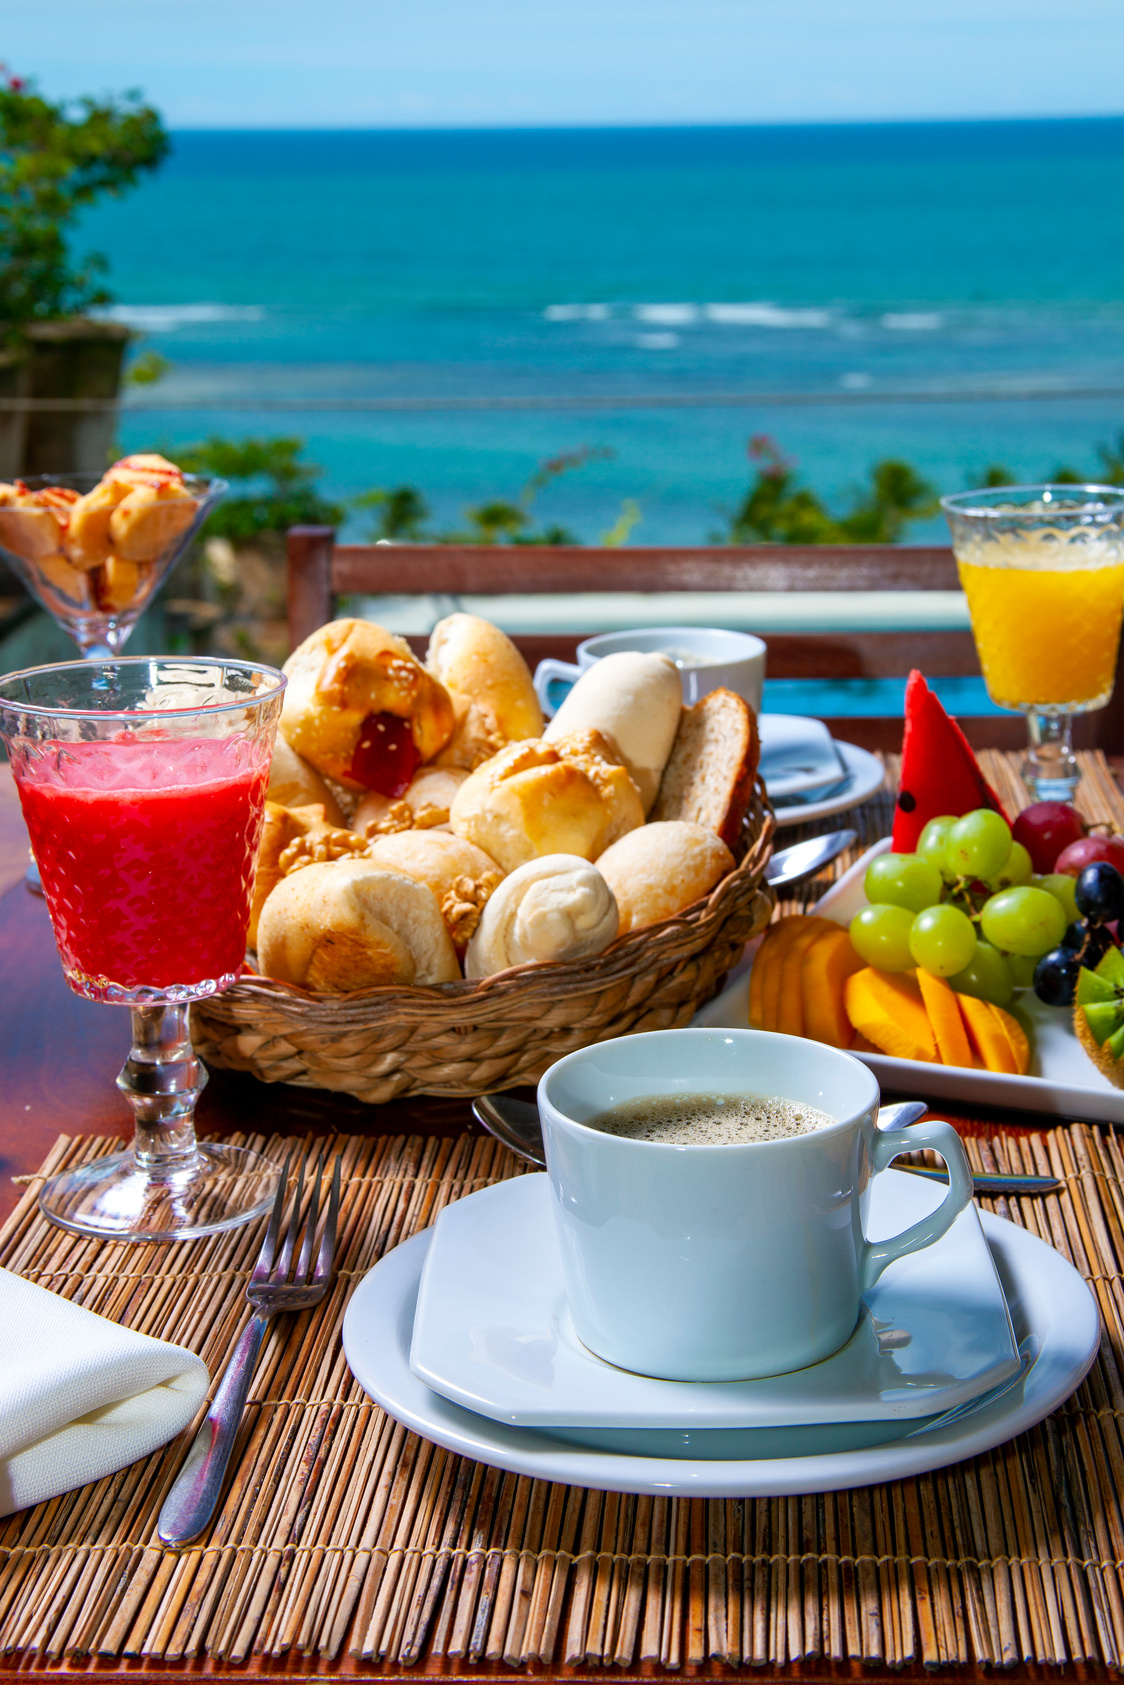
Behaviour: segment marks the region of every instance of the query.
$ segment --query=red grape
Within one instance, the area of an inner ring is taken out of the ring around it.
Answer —
[[[1035,873],[1046,875],[1055,871],[1055,864],[1062,849],[1086,835],[1086,820],[1071,804],[1049,801],[1033,804],[1018,815],[1012,826],[1013,840],[1028,848]]]
[[[1095,862],[1104,861],[1112,865],[1124,876],[1124,837],[1115,835],[1086,835],[1073,842],[1061,852],[1056,861],[1054,871],[1077,877],[1085,867]]]

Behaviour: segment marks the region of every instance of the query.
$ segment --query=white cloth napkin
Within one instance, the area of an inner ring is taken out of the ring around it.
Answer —
[[[0,1516],[11,1513],[107,1475],[152,1452],[188,1425],[209,1386],[208,1371],[200,1358],[183,1349],[120,1326],[0,1268]]]

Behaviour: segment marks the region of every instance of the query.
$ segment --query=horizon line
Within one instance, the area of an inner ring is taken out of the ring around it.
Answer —
[[[1124,123],[1124,111],[1110,112],[1035,115],[1020,114],[957,116],[834,117],[747,119],[684,119],[620,121],[586,120],[543,122],[466,121],[459,123],[390,122],[281,124],[277,123],[167,123],[170,134],[238,133],[411,134],[616,132],[820,128],[897,127],[1096,123]]]

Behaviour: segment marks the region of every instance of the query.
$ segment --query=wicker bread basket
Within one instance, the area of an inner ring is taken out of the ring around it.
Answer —
[[[384,987],[342,996],[319,996],[292,985],[251,977],[192,1008],[193,1036],[198,1053],[212,1066],[251,1072],[262,1080],[340,1091],[374,1104],[413,1094],[468,1096],[536,1081],[552,1062],[578,1047],[628,1033],[687,1025],[698,1008],[717,993],[745,944],[770,919],[774,898],[763,882],[776,823],[759,780],[739,842],[739,864],[708,896],[674,918],[628,934],[593,960],[520,966],[481,981],[430,987]]]

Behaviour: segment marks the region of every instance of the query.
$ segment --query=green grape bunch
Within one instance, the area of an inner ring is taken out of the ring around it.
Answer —
[[[870,967],[897,973],[917,967],[946,980],[953,989],[1005,1007],[1017,988],[1026,988],[1033,976],[1033,962],[1057,946],[1072,918],[1073,879],[1061,874],[1036,878],[1027,848],[1014,841],[1006,819],[991,809],[980,809],[962,816],[946,815],[931,819],[921,833],[915,853],[883,854],[870,863],[863,882],[868,904],[854,918],[849,929],[854,950]]]

